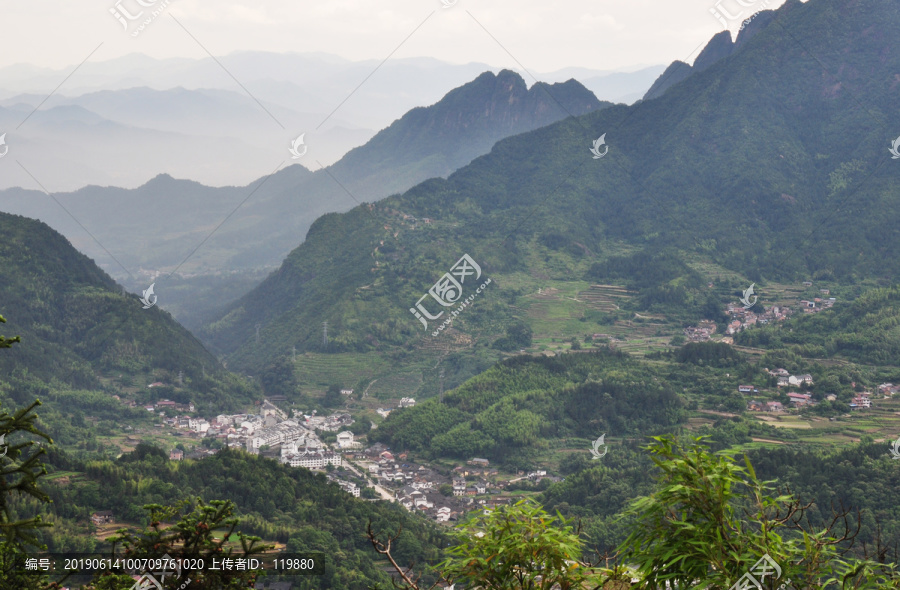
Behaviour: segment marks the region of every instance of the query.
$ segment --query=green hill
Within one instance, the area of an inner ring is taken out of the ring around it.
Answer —
[[[833,308],[799,318],[788,326],[774,325],[739,333],[735,343],[747,346],[792,350],[803,356],[826,358],[841,357],[859,363],[900,367],[900,286],[868,290],[850,303],[836,303]]]
[[[549,439],[587,438],[593,440],[602,434],[611,433],[618,437],[657,431],[677,426],[686,420],[685,404],[670,384],[657,378],[652,370],[624,353],[603,350],[586,354],[569,354],[554,358],[519,357],[500,363],[443,396],[443,402],[433,398],[409,408],[393,411],[373,436],[395,448],[422,451],[431,456],[463,459],[480,456],[521,468],[531,467],[540,452],[547,449]]]
[[[41,222],[13,215],[0,214],[0,264],[3,268],[0,291],[6,334],[21,336],[23,341],[0,357],[0,370],[7,378],[2,392],[22,403],[39,397],[55,399],[69,412],[84,404],[89,412],[93,394],[101,395],[104,401],[94,400],[116,416],[115,406],[127,411],[111,399],[116,392],[145,402],[167,396],[180,403],[194,402],[198,409],[239,408],[256,398],[253,388],[229,373],[192,335],[158,307],[144,309],[137,296],[124,294],[122,288],[85,256],[75,250],[65,238]],[[146,386],[155,380],[165,385],[150,391]]]

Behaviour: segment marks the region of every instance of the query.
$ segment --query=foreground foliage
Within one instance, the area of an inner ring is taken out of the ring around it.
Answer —
[[[800,590],[826,588],[886,590],[900,588],[900,575],[882,547],[860,559],[846,556],[859,530],[860,513],[840,507],[827,527],[813,528],[803,517],[810,504],[803,504],[788,492],[773,496],[771,482],[760,482],[748,457],[740,464],[733,451],[710,452],[700,436],[683,442],[672,436],[656,437],[647,449],[659,471],[654,492],[634,500],[620,518],[629,520],[631,533],[612,555],[606,554],[603,566],[582,561],[586,543],[570,519],[549,516],[543,508],[526,501],[495,510],[476,513],[456,528],[455,545],[446,551],[448,556],[438,567],[438,576],[445,581],[465,584],[464,588],[521,590],[584,588],[633,588],[637,590],[685,589],[718,590],[759,587],[769,590],[791,587]],[[391,557],[391,537],[383,540],[369,527],[369,538],[376,550],[390,558],[406,588],[420,590],[424,587],[408,568],[401,568]]]

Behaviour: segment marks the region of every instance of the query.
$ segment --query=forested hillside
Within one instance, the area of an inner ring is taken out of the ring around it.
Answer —
[[[301,589],[340,588],[363,590],[376,583],[389,584],[389,579],[376,562],[377,558],[364,534],[369,521],[377,530],[394,533],[401,528],[406,531],[396,545],[397,555],[408,562],[436,561],[442,534],[437,528],[410,514],[397,504],[369,502],[351,497],[321,474],[289,467],[239,451],[225,451],[201,461],[169,462],[168,453],[148,445],[140,445],[136,450],[115,461],[78,461],[63,453],[52,453],[48,460],[52,471],[78,472],[69,484],[50,483],[44,486],[53,504],[13,501],[13,515],[40,514],[54,526],[42,532],[42,537],[51,552],[90,552],[107,550],[103,543],[88,535],[90,515],[98,510],[111,510],[120,523],[147,524],[144,505],[174,506],[185,499],[230,500],[236,504],[241,531],[279,544],[291,553],[322,552],[325,560],[323,576],[308,577]]]
[[[788,326],[775,325],[741,333],[736,342],[748,346],[763,346],[770,349],[788,349],[804,356],[825,357],[840,356],[862,364],[900,366],[900,287],[895,287],[875,289],[867,291],[851,302],[817,314],[799,318]]]
[[[849,14],[836,2],[786,2],[763,29],[728,56],[670,88],[661,97],[629,107],[612,107],[497,142],[492,151],[445,179],[428,180],[403,194],[340,216],[321,218],[279,271],[207,326],[202,336],[243,368],[258,369],[292,349],[322,351],[322,322],[328,321],[332,352],[426,347],[432,338],[408,310],[464,252],[472,256],[495,283],[452,328],[475,341],[490,343],[518,318],[516,306],[540,277],[603,276],[589,270],[613,257],[668,251],[687,264],[711,264],[752,281],[813,279],[851,282],[862,276],[898,277],[896,227],[900,204],[893,197],[896,181],[888,148],[900,122],[892,106],[893,77],[900,69],[900,58],[882,52],[884,42],[900,24],[900,8],[885,0],[867,0]],[[645,290],[643,305],[664,304],[670,312],[695,320],[707,309],[706,296],[688,272],[674,277],[659,276]],[[603,134],[610,153],[600,160],[591,158],[590,143]],[[823,69],[849,73],[837,87]],[[257,323],[265,336],[259,345],[249,341]],[[334,272],[323,273],[323,261],[330,261]]]

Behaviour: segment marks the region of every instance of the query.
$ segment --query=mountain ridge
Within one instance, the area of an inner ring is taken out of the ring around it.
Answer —
[[[614,106],[498,141],[490,152],[443,179],[430,179],[395,197],[352,211],[347,217],[316,221],[347,236],[343,245],[311,234],[270,279],[230,307],[200,334],[204,341],[246,367],[258,367],[291,348],[320,352],[318,326],[327,319],[335,352],[427,347],[409,307],[464,253],[469,253],[496,284],[454,327],[456,335],[480,346],[498,337],[517,318],[516,306],[541,275],[584,278],[592,264],[620,251],[675,252],[737,272],[760,285],[765,276],[779,278],[815,276],[849,280],[867,271],[893,277],[899,273],[893,241],[867,242],[834,215],[847,205],[880,235],[894,235],[888,220],[900,217],[900,203],[886,197],[896,181],[875,163],[888,161],[884,134],[857,105],[862,99],[900,127],[900,118],[889,116],[892,72],[900,72],[896,58],[881,59],[878,44],[893,23],[900,24],[898,7],[882,0],[868,0],[862,13],[878,22],[842,16],[836,2],[786,3],[733,53],[675,85],[658,98],[629,107]],[[677,278],[645,289],[640,296],[644,309],[698,313],[723,296]],[[822,77],[820,59],[854,74],[852,90],[843,90]],[[261,324],[267,343],[259,348],[235,347],[234,333],[247,336],[249,324]],[[331,259],[342,281],[316,284],[318,258]],[[590,159],[590,142],[605,133],[610,155],[598,161]],[[809,247],[824,232],[843,248]],[[878,215],[853,203],[852,197],[880,205]],[[822,30],[841,32],[826,44],[819,35]],[[858,148],[849,161],[844,147],[848,141]],[[861,194],[853,193],[860,178],[868,178]],[[861,261],[849,252],[866,251]],[[311,293],[329,297],[324,304]]]

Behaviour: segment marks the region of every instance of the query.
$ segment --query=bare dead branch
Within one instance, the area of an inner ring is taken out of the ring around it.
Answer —
[[[402,531],[402,525],[397,531],[395,535],[387,535],[386,541],[381,541],[373,530],[371,520],[367,523],[366,535],[376,552],[386,557],[406,585],[405,587],[400,586],[392,576],[392,585],[396,588],[401,588],[404,590],[422,590],[419,584],[422,575],[415,576],[411,573],[415,564],[411,564],[408,568],[404,568],[399,565],[391,553],[391,545],[399,536]],[[435,583],[429,586],[427,590],[433,590],[442,581],[447,581],[440,577]]]

